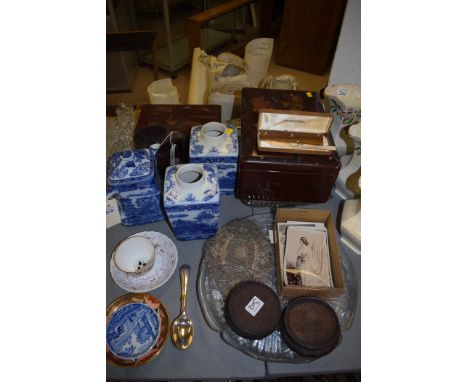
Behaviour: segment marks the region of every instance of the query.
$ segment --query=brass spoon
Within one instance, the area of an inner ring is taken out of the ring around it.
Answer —
[[[181,305],[180,314],[173,322],[171,328],[171,340],[178,349],[185,350],[191,345],[194,333],[193,322],[187,314],[186,309],[187,291],[190,269],[189,265],[184,264],[179,268],[181,289],[181,299],[180,297]]]

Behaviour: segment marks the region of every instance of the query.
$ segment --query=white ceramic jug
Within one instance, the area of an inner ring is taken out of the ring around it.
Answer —
[[[149,100],[151,104],[179,104],[179,96],[178,92],[177,87],[173,86],[171,79],[162,79],[153,82],[149,85],[147,89]]]
[[[334,140],[337,151],[339,156],[352,154],[353,144],[344,131],[345,128],[360,121],[361,117],[361,105],[360,86],[352,84],[339,84],[329,86],[325,89],[324,96],[324,102],[326,111],[332,113],[334,118],[330,130]]]
[[[360,122],[348,128],[348,134],[353,143],[353,154],[340,157],[342,167],[337,178],[335,185],[335,191],[341,198],[346,199],[360,197],[360,188],[358,183],[361,172],[361,124]]]
[[[344,204],[342,213],[340,230],[341,234],[341,238],[342,242],[350,248],[357,254],[361,255],[361,199],[356,199],[346,200]]]

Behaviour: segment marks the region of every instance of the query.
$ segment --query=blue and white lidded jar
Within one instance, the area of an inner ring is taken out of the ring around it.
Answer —
[[[167,167],[166,171],[164,189],[164,206],[166,213],[175,235],[178,240],[186,240],[205,239],[211,237],[217,232],[219,219],[220,203],[220,199],[218,179],[218,173],[215,165],[211,164],[192,163]]]
[[[120,213],[122,224],[128,226],[140,225],[162,220],[164,216],[161,209],[161,203],[160,190],[155,169],[155,161],[158,145],[153,145],[152,149],[143,149],[118,152],[112,155],[109,161],[108,172],[108,191],[107,196],[116,198]]]
[[[235,185],[237,168],[238,152],[238,136],[236,128],[227,127],[223,124],[218,122],[211,122],[191,128],[189,157],[191,163],[212,163],[217,165],[220,189],[221,194],[233,194]]]

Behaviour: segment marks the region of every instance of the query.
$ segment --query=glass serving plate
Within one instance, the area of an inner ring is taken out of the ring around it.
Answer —
[[[282,310],[288,302],[278,292],[276,277],[276,262],[275,249],[269,238],[269,231],[273,229],[274,217],[270,212],[234,220],[219,229],[218,234],[205,243],[198,273],[197,288],[198,296],[202,312],[206,321],[211,329],[220,332],[221,338],[228,344],[254,358],[265,361],[272,362],[307,363],[315,359],[302,357],[290,349],[283,340],[279,329],[261,340],[250,340],[239,336],[232,331],[226,322],[224,316],[224,302],[230,289],[239,282],[251,279],[264,283],[273,289],[279,296]],[[357,302],[357,280],[350,261],[341,250],[341,257],[345,282],[345,293],[337,299],[323,299],[332,306],[337,314],[342,332],[348,330],[352,324]]]

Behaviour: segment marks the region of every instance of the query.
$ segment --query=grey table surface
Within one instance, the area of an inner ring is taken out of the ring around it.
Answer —
[[[359,284],[357,311],[351,328],[343,333],[343,339],[339,346],[330,354],[307,364],[273,363],[257,360],[226,344],[221,338],[219,333],[210,329],[203,317],[198,301],[196,283],[199,264],[201,259],[204,240],[178,241],[173,234],[167,222],[163,221],[134,227],[125,227],[119,224],[108,229],[106,237],[107,286],[106,301],[107,305],[127,292],[116,285],[109,274],[109,262],[113,249],[119,241],[132,234],[143,231],[155,231],[163,233],[173,240],[178,250],[178,267],[183,264],[189,264],[191,268],[188,291],[187,309],[194,322],[195,334],[192,345],[185,351],[177,350],[169,339],[160,354],[146,364],[136,368],[127,368],[119,367],[107,362],[107,377],[120,380],[131,379],[162,380],[247,379],[257,379],[296,375],[306,375],[360,370],[360,257],[344,246],[340,244],[341,254],[349,257],[356,273]],[[179,314],[180,302],[180,284],[177,270],[165,284],[149,293],[157,297],[165,305],[171,322]],[[222,196],[221,201],[220,226],[234,219],[260,213],[271,212],[269,208],[247,207],[233,196]],[[334,195],[327,203],[302,206],[307,208],[332,209],[336,221],[340,199]]]

